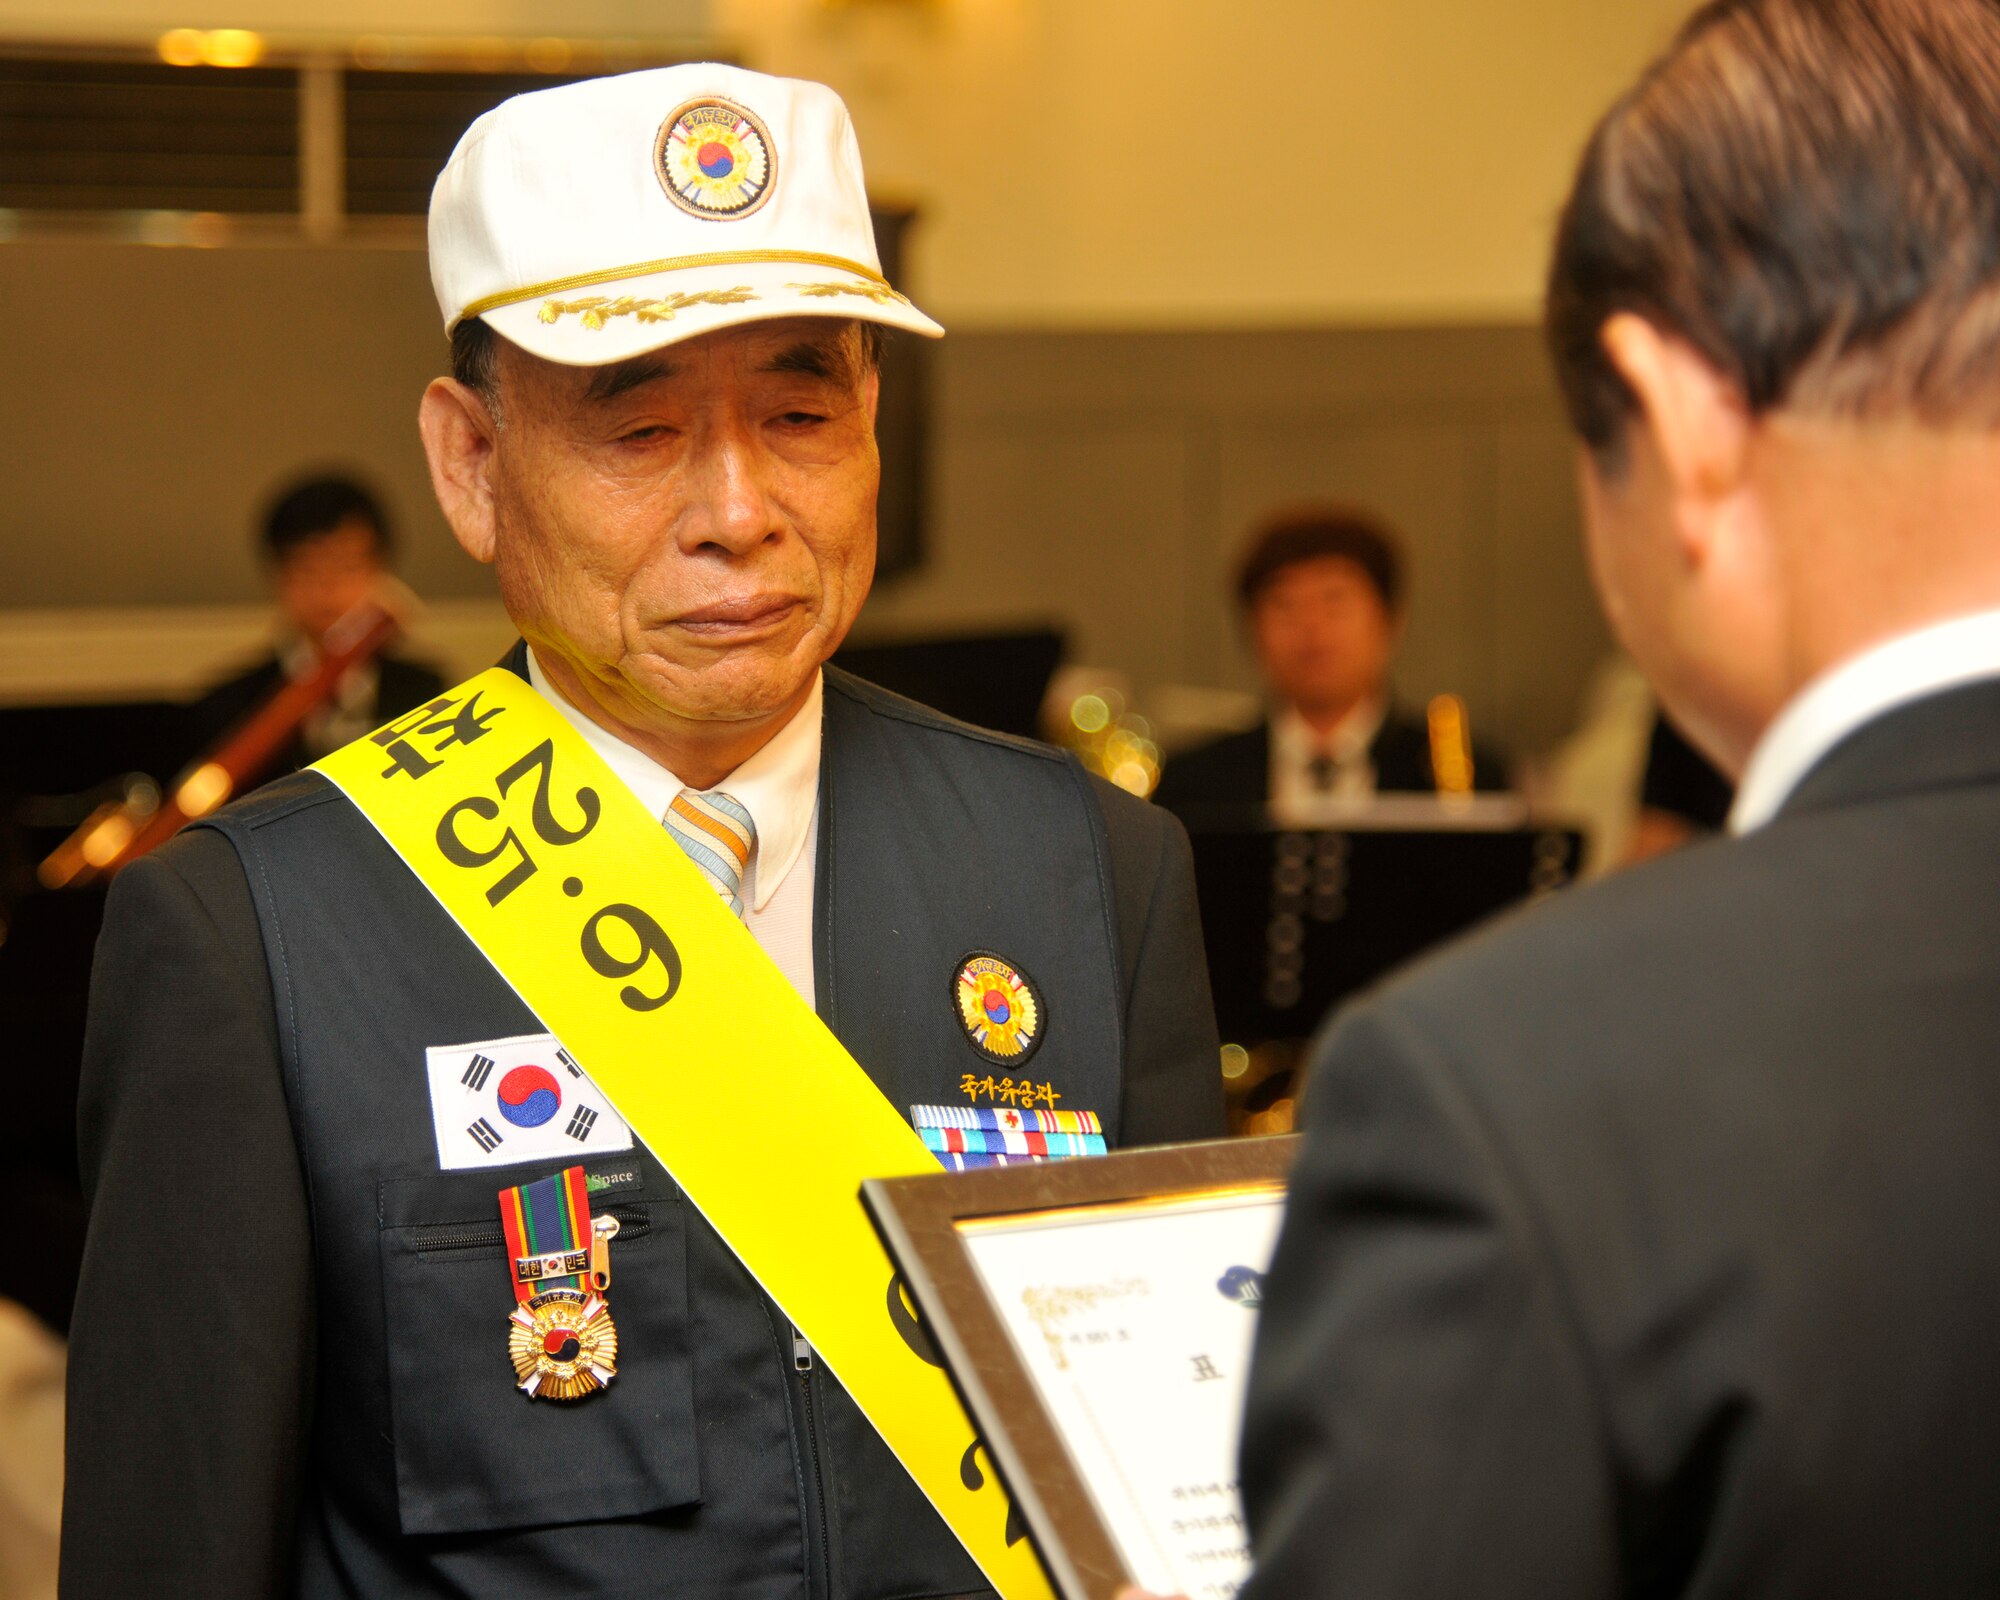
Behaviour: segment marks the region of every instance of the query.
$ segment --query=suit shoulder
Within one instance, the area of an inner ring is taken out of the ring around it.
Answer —
[[[1159,805],[1130,793],[1098,774],[1090,773],[1090,789],[1113,845],[1130,844],[1156,854],[1170,840],[1185,833],[1183,825],[1174,814]]]
[[[233,844],[218,831],[198,826],[188,828],[129,865],[114,879],[112,909],[122,912],[135,898],[150,899],[140,892],[150,883],[156,897],[166,882],[177,880],[181,890],[191,894],[213,922],[231,933],[256,928],[245,869]]]
[[[136,878],[166,870],[181,879],[203,902],[230,901],[247,890],[240,842],[245,835],[272,824],[344,799],[337,788],[317,773],[302,772],[274,780],[187,827],[125,870]]]
[[[913,731],[1001,751],[1060,766],[1069,765],[1069,756],[1054,746],[962,722],[833,667],[825,668],[826,692],[865,713]]]
[[[348,858],[381,845],[380,835],[337,785],[310,769],[274,780],[191,826],[187,834],[210,834],[226,841],[254,880],[258,875],[258,861],[276,859],[272,852],[334,853]]]
[[[106,988],[103,974],[120,972],[135,962],[151,967],[163,962],[196,961],[212,976],[218,959],[239,965],[252,993],[266,994],[261,931],[248,869],[233,842],[215,829],[197,826],[185,830],[117,874],[108,897],[93,986],[92,1013],[121,1005],[124,985],[113,980]]]
[[[239,830],[258,830],[299,814],[345,800],[335,784],[318,773],[309,770],[283,776],[254,790],[197,824],[197,829],[208,828],[227,835]]]
[[[1787,872],[1782,860],[1758,841],[1714,840],[1498,916],[1470,934],[1406,969],[1369,997],[1388,1007],[1430,1020],[1444,1036],[1488,1027],[1537,1026],[1537,1019],[1591,1012],[1665,973],[1689,973],[1732,962],[1734,950],[1766,941],[1765,917],[1783,917],[1788,898],[1775,884]]]

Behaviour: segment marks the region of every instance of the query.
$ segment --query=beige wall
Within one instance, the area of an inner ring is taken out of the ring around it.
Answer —
[[[420,252],[292,249],[192,250],[18,241],[0,247],[0,303],[23,309],[0,344],[0,433],[10,471],[0,506],[0,564],[7,606],[210,604],[256,599],[262,588],[251,541],[260,507],[277,480],[306,467],[353,465],[381,483],[404,535],[406,572],[420,592],[447,597],[491,593],[486,577],[451,545],[433,501],[415,429],[416,401],[446,355]]]
[[[942,361],[934,555],[926,567],[879,589],[864,620],[870,629],[900,631],[1053,618],[1067,627],[1078,659],[1129,673],[1143,710],[1158,712],[1157,691],[1173,682],[1250,690],[1256,683],[1228,595],[1243,533],[1276,506],[1325,498],[1361,504],[1388,519],[1403,536],[1410,569],[1410,621],[1395,673],[1399,693],[1415,701],[1447,689],[1467,696],[1476,728],[1522,753],[1547,747],[1571,725],[1589,672],[1607,648],[1580,551],[1569,444],[1536,335],[1524,327],[1470,326],[1396,329],[961,335]]]
[[[1166,682],[1248,686],[1226,595],[1226,572],[1245,526],[1275,503],[1313,495],[1362,500],[1400,523],[1411,543],[1416,604],[1401,676],[1407,692],[1464,691],[1481,726],[1524,747],[1545,743],[1565,726],[1603,639],[1578,557],[1568,448],[1533,330],[1502,325],[1410,329],[961,333],[939,347],[931,558],[923,570],[882,589],[864,622],[871,631],[904,633],[1052,618],[1067,627],[1082,658],[1129,672],[1143,695]],[[0,249],[0,304],[31,306],[0,347],[0,432],[15,466],[0,505],[0,608],[225,605],[256,600],[261,584],[249,537],[274,480],[306,466],[353,463],[381,482],[402,527],[407,576],[430,599],[491,597],[490,576],[456,551],[433,504],[414,427],[415,400],[446,354],[419,253],[258,248],[214,252],[20,241]]]
[[[1211,0],[948,0],[827,6],[823,0],[714,0],[718,34],[754,66],[829,80],[850,100],[875,185],[919,198],[931,211],[917,245],[915,285],[943,319],[958,326],[1232,326],[1523,318],[1534,311],[1549,227],[1587,128],[1690,8],[1687,0],[1281,0],[1231,6]]]

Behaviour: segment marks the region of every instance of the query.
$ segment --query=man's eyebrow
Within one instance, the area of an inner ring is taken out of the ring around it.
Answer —
[[[682,368],[661,357],[637,358],[598,369],[585,390],[584,399],[590,402],[604,402],[614,399],[648,383],[678,376]]]
[[[803,340],[777,353],[762,368],[764,372],[802,375],[846,386],[853,382],[854,370],[847,348],[847,342],[843,340]]]

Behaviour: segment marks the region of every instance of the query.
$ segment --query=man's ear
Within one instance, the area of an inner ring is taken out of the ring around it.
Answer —
[[[863,381],[864,393],[864,403],[871,432],[875,427],[878,420],[880,393],[880,373],[879,366],[870,366],[867,371]]]
[[[479,393],[450,378],[440,377],[429,384],[420,403],[419,428],[436,497],[459,544],[474,560],[490,565],[496,557],[497,525],[492,478],[497,428],[491,409]]]
[[[1748,408],[1737,387],[1687,342],[1671,336],[1636,314],[1619,312],[1606,320],[1599,336],[1606,354],[1638,399],[1643,415],[1637,425],[1647,431],[1665,468],[1675,509],[1674,526],[1694,557],[1699,558],[1716,510],[1732,499],[1748,474],[1752,427]]]

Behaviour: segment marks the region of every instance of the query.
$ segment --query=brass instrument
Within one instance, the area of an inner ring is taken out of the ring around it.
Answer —
[[[347,612],[325,635],[318,662],[306,676],[285,683],[169,785],[164,795],[150,783],[128,784],[123,798],[110,800],[93,812],[39,866],[37,878],[48,889],[80,888],[109,875],[160,845],[189,823],[212,813],[258,776],[314,712],[331,700],[348,671],[376,657],[401,632],[400,605],[389,597],[368,599]]]
[[[1445,799],[1466,799],[1474,793],[1474,764],[1466,704],[1459,696],[1441,693],[1431,699],[1427,708],[1427,722],[1432,771],[1438,796]]]

